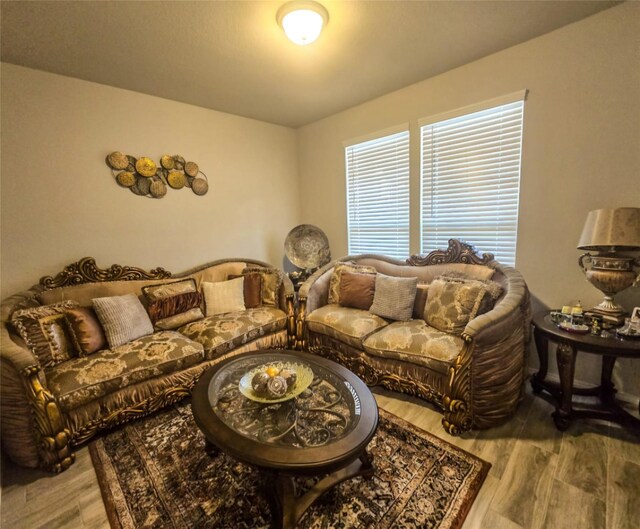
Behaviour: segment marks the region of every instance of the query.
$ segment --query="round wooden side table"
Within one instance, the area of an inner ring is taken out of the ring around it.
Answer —
[[[531,379],[533,391],[537,394],[544,390],[551,394],[556,399],[556,410],[553,414],[555,425],[560,430],[566,430],[573,418],[595,418],[615,421],[631,428],[640,434],[640,420],[627,412],[614,399],[616,391],[611,378],[616,359],[620,357],[640,359],[640,339],[621,339],[614,335],[606,338],[589,334],[573,334],[558,328],[551,319],[549,310],[535,314],[533,319],[534,337],[540,361],[540,369]],[[594,388],[573,388],[576,358],[579,351],[602,356],[601,384]],[[557,344],[557,362],[560,384],[546,380],[548,365],[548,346],[549,340]],[[573,403],[573,394],[596,397],[600,401],[594,405]]]

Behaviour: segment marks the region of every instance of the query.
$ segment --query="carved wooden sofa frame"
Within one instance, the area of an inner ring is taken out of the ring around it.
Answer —
[[[331,262],[315,272],[302,286],[298,294],[298,309],[296,317],[296,347],[327,357],[344,365],[357,374],[370,386],[380,385],[388,389],[420,397],[433,403],[443,410],[442,427],[452,435],[458,435],[473,428],[488,428],[504,422],[513,414],[523,394],[526,366],[531,337],[530,325],[531,315],[529,292],[522,276],[513,268],[501,265],[490,252],[478,255],[472,246],[452,238],[446,251],[436,250],[425,256],[411,256],[405,262],[378,255],[348,256]],[[502,279],[506,292],[498,301],[493,309],[469,322],[462,335],[464,345],[450,368],[444,390],[440,391],[420,380],[406,375],[402,369],[397,372],[361,351],[330,337],[309,332],[305,319],[317,306],[309,306],[310,291],[318,280],[333,269],[337,262],[367,260],[370,266],[372,259],[391,264],[417,267],[455,263],[482,265],[494,268]]]
[[[214,266],[230,263],[243,263],[265,267],[272,267],[266,263],[251,259],[225,259],[212,262],[175,275],[162,268],[157,268],[147,271],[137,267],[114,265],[106,269],[99,268],[93,258],[87,257],[67,266],[58,275],[42,277],[40,282],[29,290],[3,301],[2,310],[0,373],[0,385],[4,386],[2,402],[3,411],[12,406],[17,407],[20,414],[31,417],[31,426],[26,432],[23,424],[15,424],[15,420],[3,413],[0,418],[2,429],[8,434],[3,436],[3,447],[19,454],[17,447],[6,447],[7,443],[19,444],[25,440],[25,436],[35,436],[37,453],[24,456],[9,455],[19,464],[31,467],[38,466],[50,472],[62,472],[76,460],[72,448],[84,443],[102,430],[108,429],[133,419],[145,416],[181,400],[189,395],[202,372],[212,365],[231,356],[260,347],[261,338],[237,348],[216,358],[166,376],[172,378],[168,387],[132,405],[114,410],[107,415],[99,417],[80,428],[72,432],[55,397],[47,388],[44,372],[34,356],[17,337],[9,332],[11,314],[14,310],[38,305],[36,297],[39,293],[56,288],[100,282],[175,279],[179,279]],[[291,281],[283,274],[283,282],[279,295],[279,306],[287,313],[287,346],[293,348],[295,344],[294,290]],[[15,440],[10,436],[16,432]],[[7,391],[9,385],[13,390]]]

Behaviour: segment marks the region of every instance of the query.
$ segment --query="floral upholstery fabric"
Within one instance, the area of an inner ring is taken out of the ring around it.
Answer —
[[[501,290],[498,284],[491,282],[483,282],[476,280],[464,280],[441,276],[430,284],[428,297],[426,302],[424,318],[428,324],[442,331],[461,335],[470,320],[492,308],[495,300],[499,295]]]
[[[206,358],[210,359],[258,338],[286,328],[287,317],[284,312],[273,307],[263,306],[262,307],[235,312],[214,315],[186,325],[180,328],[179,332],[202,345],[206,352]]]
[[[387,322],[382,318],[363,310],[345,307],[334,304],[328,304],[314,311],[307,318],[307,323],[309,330],[326,335],[358,348],[362,348],[362,342],[372,333],[386,326]]]
[[[180,370],[201,362],[204,357],[204,351],[201,345],[173,331],[164,331],[142,337],[114,348],[100,351],[89,356],[70,360],[46,371],[48,387],[57,398],[63,409],[70,410],[115,391],[148,379]]]
[[[405,322],[395,322],[370,336],[364,342],[364,348],[367,353],[384,358],[392,358],[427,367],[444,374],[448,373],[448,368],[462,350],[464,342],[461,337],[440,331],[426,324],[424,320],[412,320]]]

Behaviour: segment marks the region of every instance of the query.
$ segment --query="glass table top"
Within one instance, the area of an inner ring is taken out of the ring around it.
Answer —
[[[360,397],[348,380],[319,363],[284,353],[269,353],[242,357],[228,363],[215,373],[209,384],[208,391],[209,402],[216,416],[231,429],[245,437],[258,442],[273,445],[300,448],[325,446],[342,438],[356,427],[361,415]],[[264,371],[269,367],[282,367],[283,363],[297,364],[311,369],[313,374],[310,384],[300,392],[292,388],[291,394],[298,394],[280,402],[270,402],[265,399],[248,398],[246,388],[247,374],[255,370]],[[239,387],[244,376],[243,390]]]

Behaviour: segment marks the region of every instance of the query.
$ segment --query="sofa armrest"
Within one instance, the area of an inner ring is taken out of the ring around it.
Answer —
[[[296,324],[295,301],[295,290],[291,279],[285,274],[283,274],[283,281],[279,295],[279,307],[287,314],[287,337],[288,345],[291,349],[295,347],[296,339]]]
[[[330,281],[334,265],[337,261],[332,261],[315,272],[303,283],[298,292],[298,304],[296,316],[295,335],[295,347],[302,350],[306,348],[306,316],[318,308],[327,304]]]
[[[2,433],[2,445],[11,459],[24,466],[33,467],[39,466],[49,471],[60,472],[72,464],[75,456],[70,452],[69,443],[70,433],[66,425],[66,421],[53,394],[46,388],[46,377],[33,353],[27,348],[21,346],[12,339],[5,324],[0,328],[0,368],[1,372],[0,425]]]

